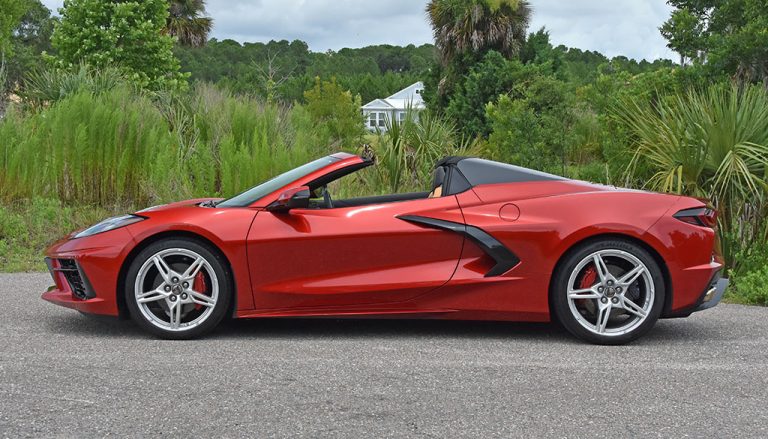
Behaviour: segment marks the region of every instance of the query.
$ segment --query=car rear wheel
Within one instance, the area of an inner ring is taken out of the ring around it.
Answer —
[[[569,332],[582,339],[596,344],[622,344],[636,339],[651,329],[658,319],[663,307],[665,291],[662,273],[654,258],[643,248],[631,242],[620,240],[603,240],[581,246],[568,255],[555,274],[551,299],[557,319]]]
[[[226,265],[220,256],[204,245],[189,239],[169,239],[153,243],[138,254],[128,270],[126,284],[126,301],[132,317],[141,327],[163,338],[172,339],[187,339],[197,337],[215,328],[225,316],[231,299],[231,288]]]

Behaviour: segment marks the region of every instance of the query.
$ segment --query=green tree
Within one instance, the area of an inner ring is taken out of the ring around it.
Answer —
[[[668,46],[680,53],[683,58],[689,58],[696,62],[705,64],[709,71],[715,74],[725,72],[742,81],[751,82],[763,81],[768,88],[768,18],[768,9],[764,0],[668,0],[668,3],[676,8],[671,17],[660,29],[669,42]]]
[[[499,52],[491,51],[485,55],[482,61],[473,66],[451,96],[445,113],[456,125],[460,127],[463,134],[471,137],[480,136],[487,137],[492,129],[487,120],[486,105],[496,101],[501,94],[512,93],[513,97],[518,97],[515,86],[528,81],[534,76],[547,70],[541,66],[523,64],[518,60],[507,60]]]
[[[0,53],[5,54],[11,50],[11,38],[12,32],[17,26],[22,17],[29,7],[30,3],[26,0],[0,0]]]
[[[431,0],[425,8],[432,27],[436,46],[441,64],[425,81],[427,91],[424,96],[428,103],[437,110],[443,110],[448,104],[450,95],[456,90],[464,75],[490,51],[498,52],[506,58],[512,58],[518,54],[524,42],[532,10],[527,0]]]
[[[433,28],[435,43],[444,66],[451,64],[457,55],[464,53],[476,53],[481,56],[489,50],[494,50],[509,58],[517,54],[523,44],[530,19],[531,9],[526,0],[431,0],[426,9]]]
[[[351,92],[343,89],[333,77],[330,81],[321,81],[319,77],[315,79],[314,87],[303,94],[307,102],[306,107],[314,122],[320,127],[326,130],[329,140],[337,145],[349,148],[354,147],[353,143],[359,140],[364,132],[364,120],[360,111],[361,101],[359,96],[353,97]]]
[[[171,0],[169,3],[169,13],[165,30],[167,34],[176,37],[181,45],[192,47],[200,47],[205,45],[213,25],[213,19],[209,17],[205,16],[205,2],[202,0]]]
[[[570,132],[575,122],[573,107],[573,95],[569,92],[565,83],[549,76],[535,76],[531,80],[517,85],[511,94],[501,96],[497,103],[487,104],[487,116],[493,130],[489,138],[489,147],[495,158],[542,170],[551,170],[565,174],[567,157],[573,138]]]
[[[22,78],[30,72],[41,70],[46,66],[42,54],[52,52],[51,37],[56,19],[51,16],[51,11],[38,0],[28,0],[29,4],[28,10],[22,17],[20,22],[12,33],[11,42],[13,56],[7,59],[7,65],[8,83],[14,87],[22,84]]]
[[[58,51],[56,57],[62,67],[70,67],[83,63],[96,67],[116,66],[124,70],[128,78],[142,87],[154,89],[181,87],[185,84],[185,76],[179,72],[179,63],[172,51],[174,42],[172,37],[162,34],[168,15],[168,3],[163,0],[145,0],[141,1],[119,0],[106,2],[99,0],[66,0],[61,11],[61,20],[54,30],[52,44]]]

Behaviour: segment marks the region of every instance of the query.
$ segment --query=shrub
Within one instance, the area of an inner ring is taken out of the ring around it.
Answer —
[[[765,210],[766,180],[768,165],[768,92],[760,86],[731,87],[716,85],[702,91],[690,90],[687,94],[668,96],[653,104],[633,100],[625,101],[618,110],[620,119],[628,126],[637,148],[633,163],[647,166],[653,174],[646,184],[651,189],[709,198],[720,212],[720,229],[727,261],[732,264],[734,252],[758,238]]]

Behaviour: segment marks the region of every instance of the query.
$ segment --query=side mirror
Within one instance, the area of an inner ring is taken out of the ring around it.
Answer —
[[[300,187],[294,188],[285,191],[279,196],[277,200],[270,204],[266,209],[271,212],[278,213],[288,213],[291,209],[302,208],[308,208],[310,199],[310,190],[308,186],[304,186]]]

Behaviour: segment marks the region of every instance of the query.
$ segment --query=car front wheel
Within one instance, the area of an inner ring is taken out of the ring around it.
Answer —
[[[598,344],[622,344],[636,339],[651,329],[660,316],[664,302],[665,290],[662,273],[654,258],[643,248],[631,242],[620,240],[604,240],[582,246],[569,254],[555,274],[552,294],[553,308],[560,323],[570,332],[581,339]]]
[[[215,328],[224,317],[229,307],[231,288],[226,265],[220,256],[204,245],[189,239],[168,239],[151,244],[137,255],[127,272],[126,291],[126,301],[133,319],[143,328],[163,338],[174,339],[187,339],[197,337]]]

